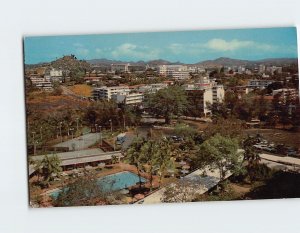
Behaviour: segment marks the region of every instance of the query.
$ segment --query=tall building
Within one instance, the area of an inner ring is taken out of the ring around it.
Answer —
[[[117,103],[122,103],[126,105],[134,105],[141,104],[143,102],[144,98],[144,94],[142,93],[121,93],[119,94],[113,94],[111,98],[113,100]]]
[[[187,66],[181,65],[160,65],[162,66],[158,66],[158,73],[163,76],[170,76],[176,79],[181,80],[188,79],[190,75],[189,76],[189,71]]]
[[[115,64],[111,64],[111,71],[114,72],[118,71],[119,72],[129,72],[129,68],[130,64],[128,63],[122,64],[124,63],[119,63]]]
[[[213,95],[212,103],[222,103],[225,97],[225,93],[224,86],[222,85],[216,85],[212,87],[212,91]]]
[[[266,69],[266,66],[262,64],[260,64],[258,68],[258,72],[262,74],[265,73]]]
[[[194,116],[198,116],[204,114],[204,116],[206,116],[211,113],[211,112],[209,108],[209,104],[219,103],[223,102],[225,94],[224,88],[223,85],[216,85],[203,87],[191,84],[192,85],[187,85],[184,87],[187,94],[187,98],[190,106],[190,114]]]
[[[266,88],[266,87],[274,82],[274,80],[250,80],[248,84],[249,89],[250,88],[257,89],[262,89]]]
[[[114,94],[122,94],[126,95],[129,94],[130,90],[128,86],[111,86],[113,87],[102,86],[102,87],[94,89],[92,94],[94,99],[99,99],[110,100]]]

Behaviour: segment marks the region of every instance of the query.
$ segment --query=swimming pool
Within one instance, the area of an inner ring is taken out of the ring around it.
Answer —
[[[106,192],[122,190],[123,189],[128,188],[135,185],[139,182],[139,176],[131,172],[125,171],[126,172],[121,172],[106,176],[97,179],[97,183],[102,190]],[[55,199],[59,196],[58,195],[63,191],[61,189],[53,191],[48,195]],[[141,177],[141,182],[144,183],[147,181],[145,178]]]
[[[125,171],[127,172],[121,172],[103,177],[98,179],[97,184],[105,191],[115,191],[127,188],[137,184],[139,181],[139,177],[135,174],[131,172]],[[142,177],[141,178],[141,182],[145,183],[147,180]]]

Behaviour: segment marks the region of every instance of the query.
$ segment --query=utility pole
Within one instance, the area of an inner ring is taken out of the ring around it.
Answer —
[[[123,121],[124,131],[126,131],[126,124],[125,119],[125,115],[123,113]]]
[[[109,123],[110,121],[111,132],[112,134],[112,120],[110,118]]]
[[[77,124],[77,128],[76,130],[78,133],[78,126],[79,118],[77,116],[76,120]]]
[[[103,126],[99,126],[100,128],[100,133],[99,131],[100,137],[100,143],[102,147],[102,134],[101,127]]]
[[[42,143],[42,125],[40,128],[40,139]]]
[[[62,143],[62,131],[61,133],[62,122],[61,121],[59,125],[60,131],[60,135],[61,141]]]
[[[34,151],[34,155],[36,155],[36,149],[35,136],[35,132],[32,132],[33,136],[33,141]]]

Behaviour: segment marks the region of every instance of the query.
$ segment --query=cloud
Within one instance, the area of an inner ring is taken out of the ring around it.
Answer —
[[[111,55],[115,58],[121,58],[125,57],[125,58],[129,57],[138,59],[142,59],[147,60],[159,58],[160,50],[156,48],[155,49],[145,46],[138,46],[134,44],[128,43],[124,43],[114,49],[111,53]]]
[[[221,39],[216,38],[210,40],[204,45],[206,48],[218,51],[233,51],[242,49],[246,48],[251,49],[256,49],[268,51],[274,50],[277,47],[268,44],[258,43],[253,41],[247,40],[240,40],[234,39],[230,41],[228,41]]]
[[[78,55],[85,56],[87,56],[89,53],[89,49],[83,48],[78,48],[76,51]]]
[[[252,41],[242,41],[236,40],[226,41],[222,39],[212,39],[205,44],[205,48],[206,47],[213,50],[222,51],[232,51],[237,50],[243,48],[252,47],[254,42]]]
[[[167,48],[167,52],[171,53],[175,55],[199,55],[204,53],[227,52],[233,53],[234,52],[245,49],[250,50],[254,52],[275,52],[279,50],[278,47],[270,44],[260,43],[254,41],[248,40],[240,40],[236,39],[230,40],[226,40],[218,38],[214,38],[202,43],[191,43],[187,44],[179,43],[174,43],[170,44]]]
[[[83,44],[79,43],[73,43],[72,45],[75,47],[83,47]]]

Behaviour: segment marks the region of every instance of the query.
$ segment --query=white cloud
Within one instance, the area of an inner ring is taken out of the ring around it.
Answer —
[[[253,47],[254,43],[253,41],[240,41],[235,39],[230,41],[226,41],[222,39],[212,39],[205,44],[205,48],[206,47],[213,50],[224,51],[232,51],[237,50],[242,48]]]
[[[83,47],[83,44],[79,43],[73,43],[73,46],[76,47]]]
[[[115,48],[111,53],[111,54],[114,58],[131,57],[133,58],[147,60],[159,58],[160,50],[158,49],[153,49],[146,46],[138,46],[134,44],[129,43],[125,43]]]
[[[278,50],[278,47],[277,47],[273,45],[255,42],[250,40],[241,40],[235,39],[227,41],[223,39],[218,38],[214,38],[204,43],[193,43],[187,44],[173,43],[171,44],[167,47],[168,51],[172,53],[177,55],[184,54],[194,55],[198,55],[202,53],[213,52],[232,52],[243,49],[251,49],[255,51],[267,51],[274,52]]]
[[[220,51],[233,51],[246,48],[251,49],[261,50],[268,51],[276,50],[277,49],[276,46],[275,46],[268,44],[260,43],[249,40],[239,40],[235,39],[228,41],[222,39],[214,38],[216,39],[212,39],[205,44],[205,48],[206,47],[213,50]]]
[[[76,51],[78,55],[80,55],[85,56],[89,54],[89,49],[83,48],[78,48]]]
[[[103,53],[103,49],[97,48],[96,47],[95,52],[98,54],[102,54]]]

